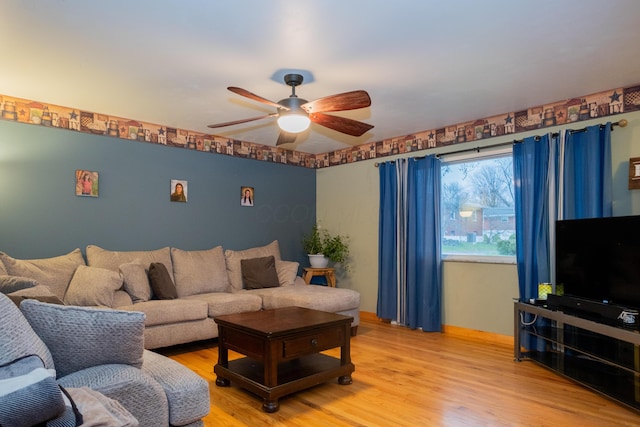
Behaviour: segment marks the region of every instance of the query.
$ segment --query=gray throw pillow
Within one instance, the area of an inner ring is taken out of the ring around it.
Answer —
[[[227,292],[231,290],[231,286],[228,275],[224,252],[221,245],[207,250],[187,251],[175,248],[171,248],[171,253],[173,265],[175,282],[177,291],[180,297],[213,292]]]
[[[149,279],[154,299],[174,299],[178,298],[176,288],[164,264],[160,263],[152,263],[149,268]]]
[[[30,299],[21,302],[21,309],[25,317],[33,329],[46,345],[51,353],[59,377],[93,366],[108,364],[127,364],[136,367],[142,367],[144,344],[144,313],[129,311],[49,304]]]
[[[275,264],[275,258],[272,256],[258,258],[244,259],[241,260],[241,266],[243,282],[246,289],[253,289],[277,287],[281,285],[280,284]]]
[[[37,281],[31,278],[18,276],[0,275],[0,293],[7,294],[21,290],[34,287],[37,285]]]
[[[121,288],[123,283],[122,276],[117,272],[102,268],[83,266],[78,267],[72,278],[63,300],[65,304],[71,305],[88,306],[101,306],[112,307],[115,292]]]
[[[130,296],[133,303],[143,302],[150,300],[152,296],[148,273],[144,265],[137,262],[121,264],[119,270],[124,282],[123,285],[124,289]]]
[[[280,282],[280,286],[288,286],[293,285],[297,276],[299,266],[298,262],[279,260],[275,260],[275,264],[278,276]]]
[[[27,427],[43,423],[57,417],[65,411],[65,402],[61,391],[52,373],[45,368],[42,360],[37,355],[28,355],[4,365],[0,366],[0,397],[0,426]]]

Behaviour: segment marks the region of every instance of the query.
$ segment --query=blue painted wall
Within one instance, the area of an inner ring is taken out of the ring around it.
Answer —
[[[315,221],[316,171],[311,169],[171,147],[4,121],[0,121],[0,250],[17,258],[42,258],[64,254],[78,247],[84,250],[87,244],[94,244],[110,250],[144,250],[172,246],[187,250],[206,249],[221,245],[226,249],[240,250],[269,243],[277,238],[284,259],[307,262],[300,241]],[[75,169],[99,171],[99,198],[75,196]],[[188,180],[188,203],[169,202],[171,179]],[[255,187],[255,207],[240,207],[240,186]]]

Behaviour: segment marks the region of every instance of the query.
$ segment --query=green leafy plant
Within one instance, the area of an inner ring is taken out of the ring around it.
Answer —
[[[347,237],[339,235],[334,236],[330,236],[327,234],[323,243],[324,247],[323,254],[333,262],[338,263],[345,263],[349,254],[348,239]]]
[[[322,254],[327,257],[330,261],[337,263],[345,263],[349,254],[348,237],[340,235],[332,235],[326,230],[321,230],[315,223],[310,233],[303,238],[303,247],[307,254]]]
[[[322,236],[318,227],[315,223],[310,234],[304,236],[303,241],[303,247],[307,254],[323,254],[323,249]]]

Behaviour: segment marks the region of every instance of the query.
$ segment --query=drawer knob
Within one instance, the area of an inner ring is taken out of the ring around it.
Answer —
[[[311,345],[314,347],[315,347],[319,344],[318,343],[317,339],[312,339],[311,341]]]

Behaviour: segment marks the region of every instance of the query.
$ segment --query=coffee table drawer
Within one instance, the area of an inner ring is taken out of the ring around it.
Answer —
[[[283,340],[283,358],[294,358],[341,346],[343,344],[345,337],[343,328],[334,328],[323,331],[318,331],[314,333]]]

